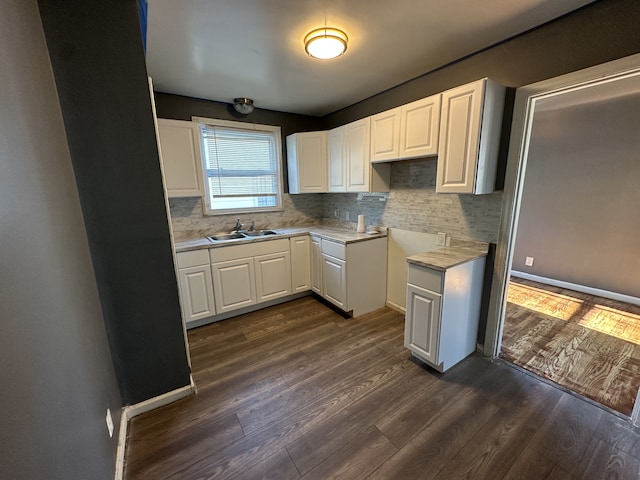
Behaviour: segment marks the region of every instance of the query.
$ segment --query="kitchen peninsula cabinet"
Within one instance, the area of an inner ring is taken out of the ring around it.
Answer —
[[[438,137],[440,122],[440,113],[441,95],[437,94],[378,114],[371,117],[371,162],[382,162],[415,158],[436,155],[438,151]]]
[[[390,169],[388,164],[370,164],[370,118],[368,117],[331,130],[328,134],[329,182],[328,191],[333,192],[389,192]]]
[[[327,144],[327,131],[317,131],[315,132],[303,132],[290,135],[286,138],[289,187],[289,193],[293,194],[308,193],[326,193],[328,189],[328,167]]]
[[[194,122],[164,119],[158,118],[158,132],[164,176],[168,197],[199,197],[204,195],[204,189],[202,175],[202,168],[201,151],[198,125]]]
[[[494,192],[505,95],[505,87],[486,78],[447,91],[442,94],[442,107],[439,138],[436,189],[436,193],[453,193],[484,194]]]
[[[313,291],[345,312],[352,312],[353,316],[358,316],[384,306],[386,301],[386,271],[387,241],[386,237],[377,238],[369,240],[343,244],[327,239],[312,236],[312,287]]]
[[[177,253],[176,257],[178,266],[179,288],[183,317],[187,325],[191,322],[212,316],[216,314],[213,292],[212,275],[208,251],[204,250]]]
[[[485,257],[481,256],[443,270],[410,263],[408,267],[408,275],[404,345],[411,353],[442,373],[475,351],[476,347],[484,269]]]

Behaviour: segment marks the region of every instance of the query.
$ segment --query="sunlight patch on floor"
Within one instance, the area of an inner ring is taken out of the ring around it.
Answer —
[[[572,321],[582,326],[635,344],[640,346],[640,315],[621,310],[604,305],[590,303],[570,296],[556,293],[530,286],[511,283],[508,292],[508,302],[515,304],[533,311],[565,321]]]

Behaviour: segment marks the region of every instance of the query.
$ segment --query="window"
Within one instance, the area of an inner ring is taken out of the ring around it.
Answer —
[[[222,213],[234,213],[243,211],[270,210],[280,209],[282,205],[280,127],[206,119],[194,119],[200,123],[205,185],[205,213],[211,214]]]

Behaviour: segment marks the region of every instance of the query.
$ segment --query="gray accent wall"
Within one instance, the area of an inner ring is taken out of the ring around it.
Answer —
[[[640,75],[631,79],[594,87],[545,99],[535,111],[530,140],[512,268],[522,272],[640,298],[640,156]],[[534,257],[533,267],[525,266],[526,256]]]
[[[121,401],[115,376],[68,146],[59,103],[36,0],[2,0],[0,20],[0,227],[0,408],[2,415],[0,434],[0,479],[113,479]],[[116,429],[113,438],[109,438],[105,418],[106,408],[111,410]]]
[[[167,214],[136,0],[39,0],[40,11],[54,74],[76,180],[115,370],[124,404],[135,404],[190,384],[190,373],[183,329]]]

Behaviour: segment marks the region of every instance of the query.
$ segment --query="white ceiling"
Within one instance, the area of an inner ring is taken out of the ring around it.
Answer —
[[[553,19],[586,4],[592,0],[183,0],[148,0],[147,65],[157,91],[231,103],[235,97],[250,97],[257,107],[288,112],[321,116],[335,111]],[[302,40],[310,30],[324,25],[326,17],[326,25],[343,29],[350,38],[346,54],[334,60],[317,60],[305,55]]]

